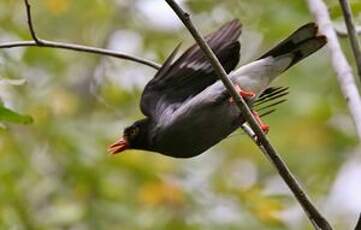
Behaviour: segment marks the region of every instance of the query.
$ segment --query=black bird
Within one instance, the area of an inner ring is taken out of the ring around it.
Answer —
[[[151,151],[178,158],[187,158],[199,155],[225,138],[241,126],[245,121],[223,84],[218,78],[212,67],[198,45],[193,45],[180,56],[177,60],[173,61],[179,46],[175,49],[152,79],[146,85],[141,98],[140,106],[145,118],[137,121],[129,127],[124,130],[123,137],[109,147],[109,152],[115,154],[128,149],[138,149]],[[234,20],[221,27],[218,31],[206,36],[206,40],[216,55],[241,95],[245,98],[251,107],[258,106],[282,97],[289,92],[286,87],[268,88],[269,84],[279,75],[298,62],[321,48],[326,42],[325,36],[319,35],[317,27],[313,22],[302,26],[287,38],[255,61],[245,65],[233,71],[238,63],[240,56],[240,44],[238,40],[241,33],[241,25],[238,20]],[[258,119],[263,131],[268,132],[268,126]],[[271,107],[285,100],[280,100],[264,108]]]

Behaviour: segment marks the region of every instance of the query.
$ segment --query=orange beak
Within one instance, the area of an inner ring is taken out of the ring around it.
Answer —
[[[111,145],[109,146],[108,151],[109,153],[113,154],[113,155],[121,152],[129,148],[129,144],[127,140],[123,137],[120,138],[120,139]]]

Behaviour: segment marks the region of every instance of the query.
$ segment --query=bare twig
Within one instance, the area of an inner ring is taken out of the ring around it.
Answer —
[[[37,36],[35,30],[33,26],[31,12],[31,6],[28,0],[24,0],[25,5],[26,9],[26,13],[28,25],[30,33],[33,39],[36,43],[37,44],[41,46],[43,42]]]
[[[242,124],[241,127],[242,129],[248,136],[259,148],[264,154],[268,159],[272,161],[270,158],[268,153],[267,152],[267,151],[258,140],[257,136],[250,126],[247,124]]]
[[[155,69],[159,69],[160,65],[154,62],[135,56],[119,52],[116,52],[111,50],[81,45],[64,43],[60,42],[49,41],[41,39],[36,35],[32,21],[30,6],[28,0],[24,0],[26,8],[27,18],[29,30],[34,41],[23,41],[9,42],[0,44],[0,49],[6,48],[23,47],[42,47],[62,49],[70,50],[89,53],[104,55],[135,62],[146,65]]]
[[[241,127],[246,134],[258,145],[257,140],[256,134],[253,131],[249,126],[250,125],[244,124],[242,124]]]
[[[352,71],[352,69],[347,61],[345,56],[341,48],[331,20],[328,11],[326,4],[321,0],[307,0],[310,10],[314,16],[320,28],[320,32],[326,36],[328,40],[327,45],[331,54],[332,63],[342,92],[348,105],[349,110],[355,126],[359,138],[361,141],[361,100],[359,92],[356,85]]]
[[[198,44],[205,54],[218,76],[225,86],[234,100],[240,111],[256,135],[258,145],[261,149],[264,148],[264,152],[268,157],[276,168],[281,176],[289,187],[305,211],[307,215],[316,229],[332,229],[325,218],[320,214],[303,190],[295,178],[291,173],[275,149],[270,143],[253,116],[252,113],[244,100],[237,92],[222,66],[215,55],[191,21],[188,13],[184,12],[174,0],[165,0],[174,11],[183,23],[188,29]]]
[[[357,37],[357,34],[355,25],[353,21],[353,17],[351,8],[349,3],[348,0],[339,0],[343,14],[345,20],[346,26],[349,36],[349,38],[356,63],[360,79],[361,81],[361,50],[359,41]]]
[[[155,69],[159,69],[160,65],[154,62],[135,56],[128,54],[117,52],[111,50],[93,47],[87,46],[57,42],[49,41],[45,40],[41,40],[42,44],[40,45],[34,41],[24,41],[12,42],[4,43],[0,44],[0,48],[28,47],[38,47],[42,48],[42,47],[62,49],[70,50],[89,53],[98,54],[109,56],[121,59],[133,61],[142,64],[149,66]]]

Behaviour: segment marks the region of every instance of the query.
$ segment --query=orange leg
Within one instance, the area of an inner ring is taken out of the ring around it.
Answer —
[[[244,98],[249,98],[251,99],[257,95],[254,92],[242,90],[239,85],[235,85],[235,88],[238,93]],[[260,127],[265,134],[267,134],[269,130],[269,126],[263,122],[257,113],[258,112],[252,111],[253,114],[257,122],[260,126]],[[234,101],[235,100],[231,97],[229,100],[229,102],[233,103]]]
[[[250,91],[242,90],[239,85],[236,84],[235,87],[236,90],[239,94],[240,95],[244,98],[252,98],[256,96],[256,94],[255,93]],[[229,103],[230,101],[231,103],[235,101],[234,100],[232,97],[229,99]]]
[[[252,111],[253,114],[257,122],[260,126],[260,127],[265,134],[267,134],[269,131],[269,125],[265,124],[261,119],[257,113],[258,112]]]

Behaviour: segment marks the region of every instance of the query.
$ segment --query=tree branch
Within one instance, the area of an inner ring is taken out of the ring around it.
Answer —
[[[159,69],[160,65],[154,62],[135,56],[119,52],[116,52],[111,50],[93,47],[74,44],[70,44],[66,43],[49,41],[41,39],[36,35],[32,21],[30,6],[28,0],[24,0],[26,8],[27,20],[30,33],[34,41],[23,41],[9,42],[0,44],[0,49],[8,48],[21,47],[42,47],[62,49],[90,53],[103,55],[131,61],[142,64],[146,65],[155,69]]]
[[[343,14],[349,36],[349,38],[351,45],[354,57],[356,61],[356,65],[358,70],[358,74],[361,81],[361,52],[360,45],[359,41],[357,37],[357,33],[355,25],[353,21],[353,17],[351,8],[349,2],[346,0],[339,0]]]
[[[45,40],[41,40],[41,46],[35,41],[24,41],[12,42],[4,43],[0,44],[0,49],[4,48],[25,47],[37,47],[44,48],[42,47],[70,50],[88,53],[98,54],[117,58],[131,61],[146,65],[153,68],[158,70],[160,67],[160,65],[154,62],[135,56],[128,54],[117,52],[111,50],[93,47],[80,45],[49,41]]]
[[[31,6],[28,0],[24,0],[26,11],[27,20],[30,33],[33,39],[38,45],[42,45],[42,40],[37,37],[32,21],[31,10]]]
[[[320,32],[326,36],[328,40],[327,46],[331,54],[332,64],[336,74],[343,95],[346,101],[352,118],[354,123],[359,140],[361,140],[361,100],[359,92],[353,75],[352,70],[343,52],[340,45],[326,6],[322,0],[307,0],[311,13],[313,14],[320,28]]]
[[[238,107],[242,115],[246,120],[256,135],[257,137],[257,142],[260,149],[264,148],[264,152],[269,159],[276,168],[283,179],[289,187],[305,211],[311,222],[316,229],[333,229],[317,210],[303,190],[295,178],[291,173],[275,149],[270,143],[253,116],[252,113],[244,100],[237,92],[222,66],[215,55],[191,21],[188,13],[184,12],[174,0],[165,0],[177,15],[190,32],[212,65],[216,73],[227,89]]]

